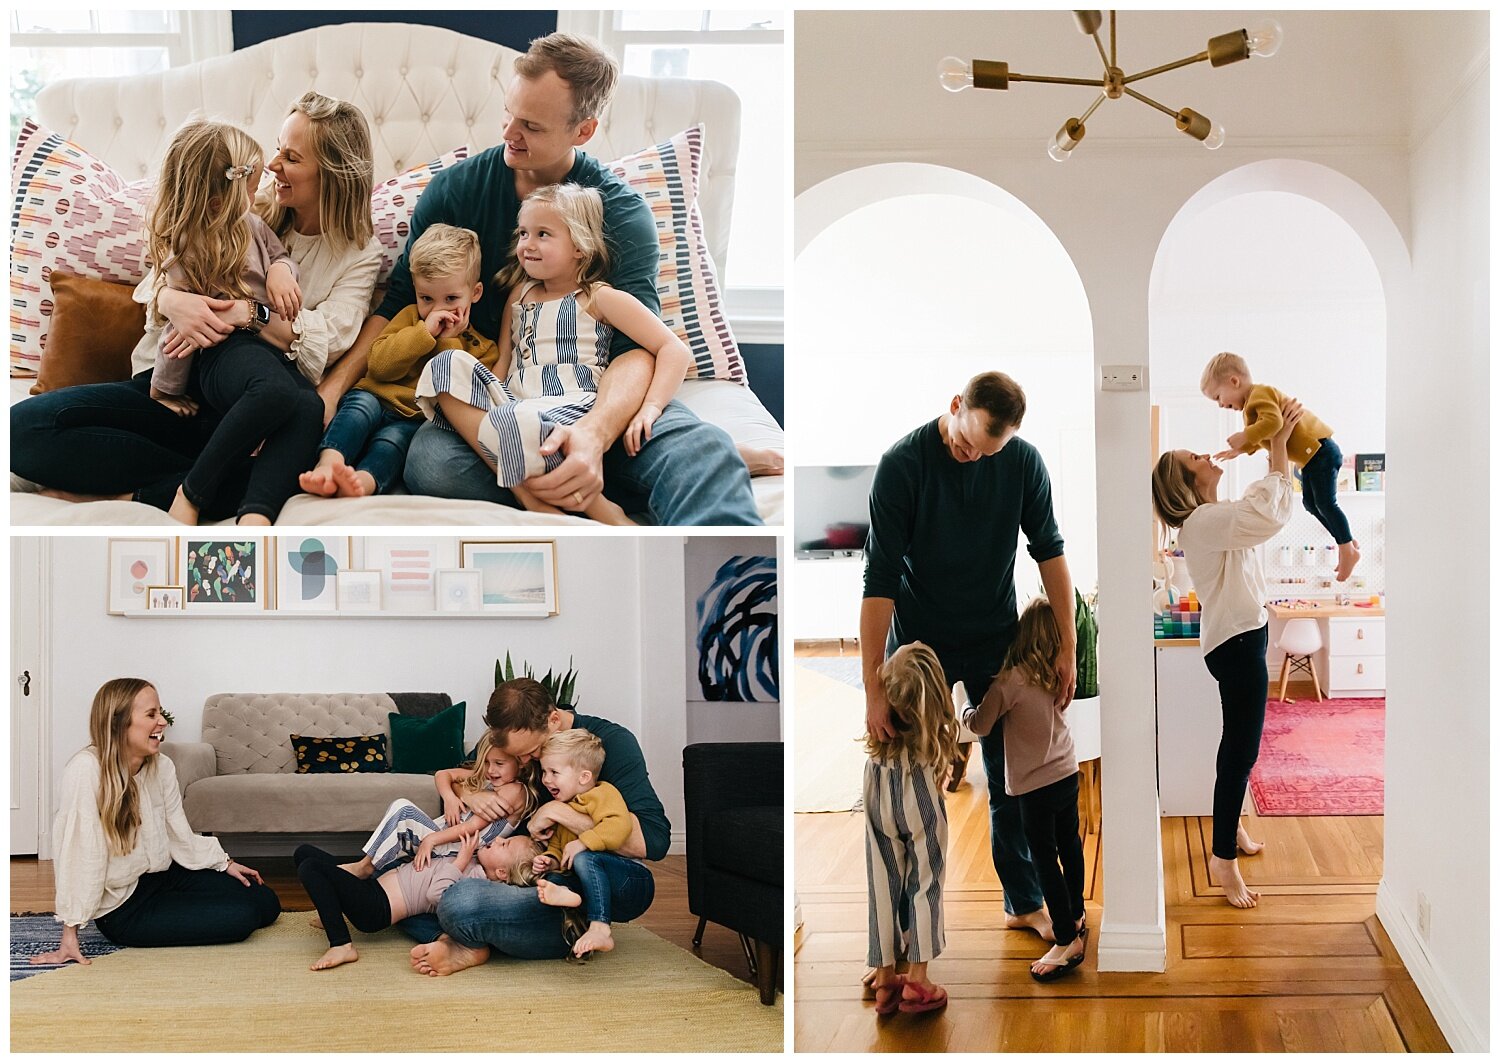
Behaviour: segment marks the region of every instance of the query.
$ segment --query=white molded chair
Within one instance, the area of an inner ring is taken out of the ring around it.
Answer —
[[[1287,621],[1276,647],[1284,652],[1284,657],[1281,670],[1279,699],[1285,701],[1287,683],[1291,672],[1302,671],[1309,675],[1313,682],[1317,700],[1324,700],[1312,656],[1322,649],[1323,643],[1319,622],[1311,618],[1295,618]]]

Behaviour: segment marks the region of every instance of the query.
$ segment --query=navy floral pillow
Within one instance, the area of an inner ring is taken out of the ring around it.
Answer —
[[[322,773],[384,773],[390,770],[387,736],[383,734],[343,737],[312,737],[293,734],[291,738],[299,774]]]

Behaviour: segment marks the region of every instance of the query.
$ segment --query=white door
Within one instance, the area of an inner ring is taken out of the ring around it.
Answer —
[[[45,746],[47,740],[46,633],[48,617],[45,589],[45,571],[51,548],[48,539],[15,536],[11,541],[11,585],[12,607],[11,632],[11,809],[10,830],[11,856],[37,854],[49,809],[43,807],[42,788],[48,777]]]

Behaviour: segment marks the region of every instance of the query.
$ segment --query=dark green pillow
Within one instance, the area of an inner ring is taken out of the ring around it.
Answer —
[[[313,737],[294,734],[290,736],[297,764],[296,772],[300,774],[321,773],[384,773],[390,771],[390,759],[387,753],[387,737],[383,734],[337,737]]]
[[[426,719],[417,719],[396,713],[388,714],[391,732],[393,770],[399,773],[428,774],[459,765],[463,758],[463,739],[466,703],[460,702]]]

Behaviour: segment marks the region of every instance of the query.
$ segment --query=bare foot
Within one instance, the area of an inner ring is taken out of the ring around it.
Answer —
[[[585,933],[579,937],[573,947],[574,955],[581,957],[595,951],[602,952],[610,951],[615,947],[609,923],[597,922],[591,922]]]
[[[1076,938],[1066,946],[1054,945],[1047,953],[1032,964],[1030,969],[1032,973],[1039,975],[1047,975],[1057,968],[1065,966],[1070,959],[1083,955],[1085,944],[1082,938]]]
[[[1236,844],[1240,853],[1250,856],[1259,854],[1265,847],[1264,843],[1251,839],[1245,827],[1242,825],[1237,828]]]
[[[746,445],[738,445],[737,451],[749,470],[751,477],[784,475],[784,455],[778,451],[750,447]]]
[[[197,525],[199,521],[199,509],[186,499],[183,490],[180,486],[167,514],[173,519],[181,523],[189,525]]]
[[[1361,556],[1357,542],[1352,541],[1338,546],[1339,559],[1335,577],[1336,581],[1344,581],[1349,578]]]
[[[585,515],[603,524],[617,526],[635,526],[636,522],[632,521],[626,514],[623,508],[599,494],[584,512]]]
[[[236,524],[242,526],[271,526],[272,522],[270,518],[261,513],[246,513],[239,516],[236,521]]]
[[[334,468],[345,465],[341,452],[333,449],[324,449],[320,454],[317,465],[311,470],[299,475],[299,485],[304,492],[322,497],[331,497],[336,493],[337,487],[333,473]]]
[[[355,469],[341,463],[332,470],[337,488],[337,496],[342,497],[363,497],[377,493],[373,476],[367,472]]]
[[[541,500],[528,489],[520,485],[514,485],[510,489],[516,498],[527,511],[534,512],[563,514],[564,510],[546,503]]]
[[[1248,909],[1256,906],[1260,895],[1245,884],[1238,867],[1237,860],[1224,860],[1214,856],[1209,859],[1210,876],[1216,877],[1223,887],[1227,901],[1235,907]]]
[[[367,854],[359,861],[338,865],[338,867],[357,878],[368,879],[374,874],[374,864]]]
[[[538,879],[537,884],[538,898],[543,904],[558,907],[576,908],[582,904],[582,897],[569,887],[544,879]]]
[[[71,502],[86,502],[116,500],[129,501],[133,499],[133,493],[126,493],[110,495],[84,494],[46,487],[40,487],[35,493],[45,497],[49,497]]]
[[[490,947],[470,948],[462,946],[445,934],[436,941],[414,947],[410,953],[410,964],[417,972],[434,977],[445,976],[485,963],[490,955]]]
[[[1021,915],[1005,914],[1005,925],[1007,929],[1027,929],[1036,931],[1045,941],[1054,942],[1055,936],[1051,927],[1051,922],[1045,906],[1035,911]]]
[[[316,971],[330,969],[348,963],[356,962],[359,958],[357,950],[352,943],[330,947],[327,951],[310,969]]]
[[[152,387],[150,391],[150,397],[181,417],[190,417],[198,412],[198,404],[192,399],[186,396],[165,394]]]

